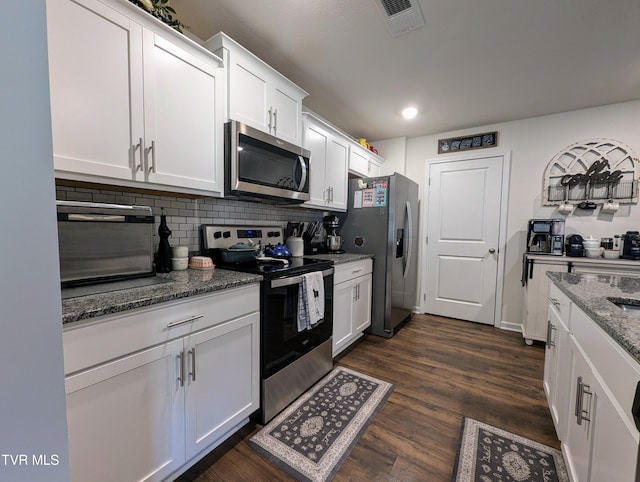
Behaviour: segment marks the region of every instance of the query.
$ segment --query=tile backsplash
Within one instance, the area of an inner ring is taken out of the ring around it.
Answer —
[[[284,207],[268,202],[255,202],[230,199],[177,197],[170,194],[151,194],[144,192],[127,192],[89,187],[74,187],[63,185],[56,185],[56,200],[110,203],[129,205],[143,205],[151,207],[155,218],[154,243],[156,247],[159,239],[157,233],[162,207],[167,217],[167,224],[172,233],[169,242],[171,246],[186,245],[191,253],[200,252],[198,227],[202,224],[269,225],[284,227],[287,222],[309,222],[322,220],[323,212],[297,207]]]

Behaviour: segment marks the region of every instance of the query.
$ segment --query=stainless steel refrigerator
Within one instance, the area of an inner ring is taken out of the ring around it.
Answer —
[[[417,300],[417,260],[418,210],[418,184],[400,174],[396,173],[390,176],[349,180],[349,192],[348,211],[343,217],[341,232],[344,251],[354,253],[369,253],[374,255],[373,268],[372,301],[372,323],[368,332],[389,338],[393,336],[399,324],[411,316]]]

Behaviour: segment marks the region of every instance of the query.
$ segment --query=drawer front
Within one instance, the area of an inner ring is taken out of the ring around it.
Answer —
[[[571,302],[567,296],[554,284],[550,282],[549,297],[549,303],[556,311],[559,316],[564,322],[568,327],[570,322],[570,310]]]
[[[87,322],[65,328],[63,335],[65,374],[67,375],[152,346],[166,342],[250,313],[259,311],[259,284],[196,296],[117,314],[101,317],[92,322]]]
[[[334,266],[334,284],[336,284],[362,276],[372,272],[373,260],[370,258],[342,264]]]
[[[613,396],[620,404],[626,417],[631,421],[631,410],[637,382],[640,381],[640,365],[599,326],[580,309],[574,305],[571,315],[571,330],[576,340],[588,356],[591,363],[609,389]]]

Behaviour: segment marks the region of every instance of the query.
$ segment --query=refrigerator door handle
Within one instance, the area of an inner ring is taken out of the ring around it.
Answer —
[[[412,239],[413,235],[412,230],[413,230],[412,223],[412,217],[411,204],[407,200],[405,208],[405,216],[406,220],[405,229],[407,233],[407,249],[405,253],[405,261],[404,265],[403,276],[406,280],[410,267],[412,253],[413,243]]]

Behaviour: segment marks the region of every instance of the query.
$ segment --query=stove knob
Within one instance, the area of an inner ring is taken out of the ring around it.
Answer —
[[[218,239],[222,237],[222,233],[220,231],[216,231],[214,234],[214,239]]]
[[[229,231],[224,231],[222,235],[225,239],[231,237],[231,232]]]

